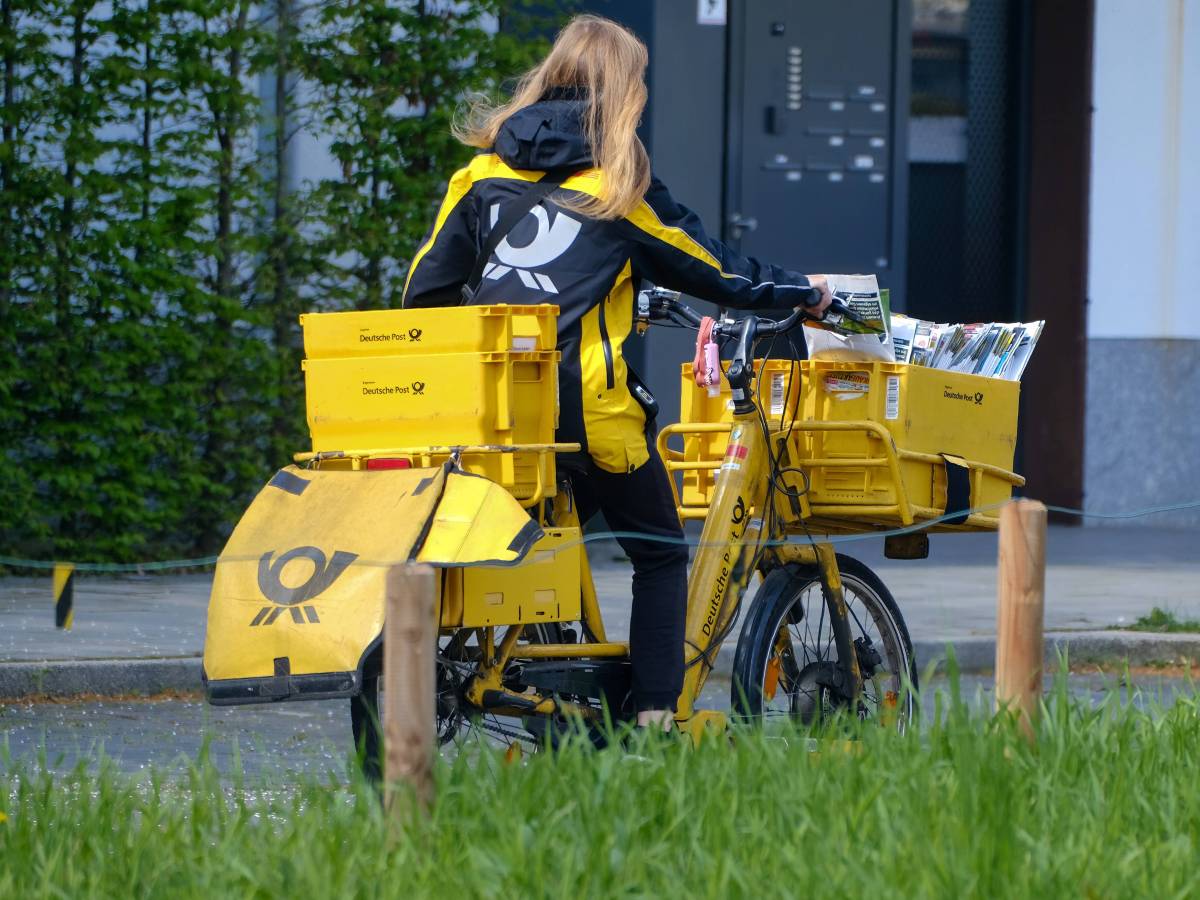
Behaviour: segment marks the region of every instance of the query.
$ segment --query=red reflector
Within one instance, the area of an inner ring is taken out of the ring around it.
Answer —
[[[366,469],[371,470],[410,469],[412,464],[410,460],[399,458],[375,458],[367,460]]]

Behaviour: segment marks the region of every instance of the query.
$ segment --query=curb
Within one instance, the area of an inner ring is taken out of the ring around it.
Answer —
[[[168,692],[193,693],[201,690],[201,658],[195,656],[146,659],[51,660],[28,662],[0,662],[0,700],[45,697],[154,695]],[[1166,634],[1112,631],[1048,632],[1045,642],[1046,667],[1056,666],[1060,652],[1067,655],[1071,663],[1147,665],[1176,664],[1186,660],[1200,661],[1200,634]],[[992,672],[997,644],[991,636],[972,636],[945,641],[915,640],[914,651],[919,675],[932,664],[939,671],[944,671],[948,648],[952,647],[960,673]],[[722,646],[713,675],[724,678],[731,677],[736,643],[731,641]]]
[[[1131,667],[1180,663],[1184,661],[1200,661],[1200,634],[1179,634],[1113,631],[1047,632],[1044,644],[1044,662],[1048,669],[1057,666],[1060,654],[1065,654],[1071,664],[1099,664],[1114,665],[1127,664]],[[995,666],[996,640],[990,636],[970,636],[943,640],[914,640],[913,647],[918,675],[923,675],[927,667],[933,665],[936,672],[944,672],[949,647],[953,650],[959,672],[975,674],[992,672]],[[730,641],[721,648],[713,674],[718,677],[731,678],[736,642]]]
[[[56,660],[0,663],[0,700],[20,699],[32,696],[65,697],[84,695],[114,696],[143,695],[147,696],[168,692],[195,692],[201,690],[201,658],[196,656],[148,659]]]
[[[1064,631],[1045,634],[1043,659],[1047,669],[1057,668],[1060,656],[1065,656],[1070,665],[1083,664],[1128,665],[1132,667],[1158,665],[1172,665],[1190,661],[1200,661],[1200,634],[1178,634],[1112,631]],[[953,647],[958,670],[965,673],[991,672],[995,669],[996,643],[994,636],[955,638],[952,642],[914,641],[918,673],[933,663],[939,672],[944,671],[949,647]]]

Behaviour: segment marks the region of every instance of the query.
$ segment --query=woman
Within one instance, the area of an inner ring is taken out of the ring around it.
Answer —
[[[484,151],[453,176],[429,237],[414,257],[405,286],[403,306],[548,302],[560,305],[560,441],[581,443],[586,455],[570,474],[582,522],[601,511],[614,531],[647,535],[619,539],[634,567],[630,646],[638,724],[669,727],[683,680],[683,653],[688,555],[664,466],[655,449],[652,423],[630,388],[630,373],[622,357],[622,346],[632,327],[635,290],[641,278],[729,307],[757,309],[793,306],[820,297],[810,310],[818,314],[831,302],[825,277],[803,275],[743,257],[707,236],[696,214],[674,202],[664,185],[653,177],[636,129],[646,101],[647,49],[631,32],[604,18],[581,14],[562,30],[548,56],[521,79],[511,101],[499,106],[476,105],[455,136]],[[475,267],[492,229],[498,227],[491,253]]]

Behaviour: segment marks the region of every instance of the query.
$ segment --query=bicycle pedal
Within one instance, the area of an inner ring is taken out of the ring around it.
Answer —
[[[690,738],[693,746],[697,746],[707,737],[712,737],[725,734],[728,729],[728,720],[726,714],[717,710],[695,710],[690,718],[675,720],[676,729],[684,736]]]

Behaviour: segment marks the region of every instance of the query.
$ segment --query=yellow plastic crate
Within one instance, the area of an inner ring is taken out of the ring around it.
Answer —
[[[558,416],[558,352],[489,352],[427,355],[310,359],[304,361],[308,422],[315,452],[379,451],[476,445],[503,446],[553,443]],[[464,467],[504,485],[521,498],[536,495],[538,484],[551,495],[555,491],[554,456],[525,451],[464,455]],[[432,456],[435,464],[447,458],[445,453]]]
[[[441,623],[443,627],[478,627],[578,620],[581,615],[580,575],[581,555],[581,531],[578,527],[550,528],[519,566],[476,566],[443,570],[443,585]]]
[[[759,360],[754,361],[755,387],[771,428],[776,429],[795,418],[801,391],[802,375],[800,362],[791,360]],[[729,385],[722,379],[719,396],[709,397],[708,389],[696,385],[691,362],[681,366],[681,423],[727,423],[732,421],[733,402]],[[693,461],[722,460],[728,441],[728,431],[684,435],[684,458]],[[685,469],[683,473],[683,505],[706,505],[715,484],[716,469]]]
[[[790,413],[791,393],[783,399],[785,417],[771,416],[770,426],[776,433],[790,425],[789,464],[802,467],[808,478],[786,473],[784,482],[806,492],[796,505],[780,496],[778,511],[798,527],[800,518],[831,531],[854,531],[905,524],[939,516],[948,504],[947,465],[960,466],[969,481],[970,507],[994,507],[1010,497],[1013,486],[1024,482],[1011,471],[1016,440],[1020,386],[1017,382],[881,361],[817,361],[798,362],[803,379],[792,379],[798,399],[794,424]],[[702,510],[710,501],[727,440],[726,432],[685,434],[683,453],[672,461],[684,473],[679,505],[685,510]],[[729,423],[732,414],[727,385],[719,398],[708,398],[694,383],[687,365],[681,402],[681,423]],[[998,510],[993,508],[960,527],[993,527]],[[764,381],[761,397],[766,408],[771,394]],[[768,378],[780,375],[768,368]]]
[[[314,451],[492,444],[504,445],[552,442],[557,422],[557,352],[510,353],[495,352],[305,360],[307,412]]]
[[[306,357],[312,359],[377,356],[509,351],[513,352],[552,351],[556,349],[558,307],[547,304],[518,306],[510,305],[469,306],[403,310],[385,310],[305,314],[300,316]]]
[[[814,517],[877,517],[870,509],[907,503],[918,520],[945,509],[947,501],[947,458],[964,463],[970,480],[970,506],[991,507],[1010,498],[1013,485],[1021,480],[1011,474],[1016,441],[1020,387],[1018,382],[896,363],[874,362],[840,362],[815,360],[802,363],[805,376],[798,424],[790,439],[796,456],[809,475],[809,490],[805,499]],[[891,466],[875,463],[858,466],[853,462],[888,459],[885,440],[894,442],[902,484],[897,486]],[[846,430],[821,430],[822,422]],[[890,516],[880,515],[885,524],[894,524]],[[864,422],[875,427],[868,429],[853,425]],[[991,509],[986,517],[996,517],[997,509]]]

